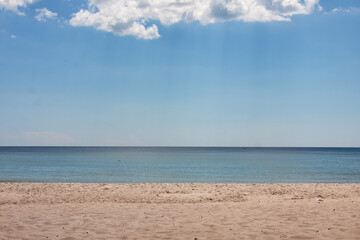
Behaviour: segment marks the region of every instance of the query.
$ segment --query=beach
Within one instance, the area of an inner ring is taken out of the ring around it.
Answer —
[[[177,184],[155,183],[117,184],[43,183],[27,183],[5,182],[0,184],[0,239],[197,239],[360,239],[360,184]]]

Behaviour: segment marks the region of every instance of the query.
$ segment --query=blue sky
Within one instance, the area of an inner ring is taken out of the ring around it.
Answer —
[[[253,0],[250,7],[237,0],[232,3],[223,0],[205,1],[198,7],[192,0],[186,0],[187,5],[175,6],[170,15],[168,11],[170,5],[162,6],[164,2],[171,3],[175,1],[148,0],[146,7],[141,7],[139,1],[130,0],[124,8],[123,1],[41,0],[19,0],[17,7],[4,0],[0,1],[0,145],[92,145],[109,146],[130,145],[153,146],[337,146],[360,147],[360,2],[356,0],[301,1],[290,0],[291,7],[282,0],[265,1]]]

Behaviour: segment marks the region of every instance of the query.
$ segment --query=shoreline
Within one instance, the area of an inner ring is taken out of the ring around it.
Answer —
[[[243,184],[187,183],[183,184],[169,183],[105,183],[44,183],[0,182],[0,239],[92,239],[252,239],[358,239],[360,235],[360,183],[300,183],[280,184],[276,183],[262,184]]]
[[[126,203],[143,202],[147,203],[151,202],[158,203],[191,202],[206,202],[241,201],[245,198],[257,196],[282,196],[288,198],[293,198],[297,196],[306,199],[315,198],[321,195],[323,198],[338,199],[352,197],[360,197],[360,183],[296,183],[240,184],[214,183],[42,183],[20,182],[0,182],[0,205],[5,204],[39,203],[100,202],[119,202]]]

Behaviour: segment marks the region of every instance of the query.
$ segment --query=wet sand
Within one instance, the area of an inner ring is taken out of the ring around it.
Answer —
[[[153,183],[135,184],[94,184],[40,183],[0,183],[0,239],[193,239],[351,239],[360,239],[360,184],[157,184]]]

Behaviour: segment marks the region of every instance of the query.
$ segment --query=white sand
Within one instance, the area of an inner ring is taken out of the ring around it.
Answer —
[[[0,183],[0,239],[109,239],[237,239],[360,239],[360,184],[148,184],[88,184]]]

